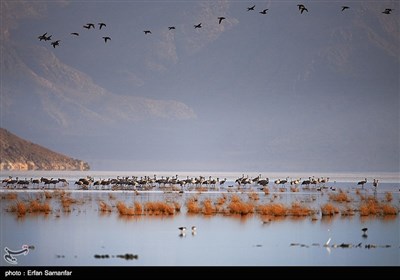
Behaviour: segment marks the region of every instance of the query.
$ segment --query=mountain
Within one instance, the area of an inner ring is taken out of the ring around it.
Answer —
[[[32,143],[21,138],[2,128],[0,128],[0,170],[77,170],[82,171],[89,170],[90,168],[88,163],[81,160],[75,159],[53,151],[39,145]]]

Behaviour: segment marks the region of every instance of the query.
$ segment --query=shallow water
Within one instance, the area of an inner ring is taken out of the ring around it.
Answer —
[[[25,201],[40,196],[44,202],[43,190],[26,190],[2,189],[0,193],[1,221],[1,248],[7,247],[12,250],[21,250],[23,244],[35,246],[25,255],[16,255],[17,265],[28,266],[293,266],[400,266],[400,216],[373,216],[361,217],[358,212],[353,216],[343,216],[339,214],[332,217],[321,216],[318,212],[314,220],[310,217],[297,217],[269,218],[258,214],[240,215],[216,215],[188,214],[185,205],[187,199],[197,197],[200,202],[209,197],[214,201],[224,193],[228,198],[232,194],[227,187],[219,192],[186,192],[182,194],[175,192],[156,192],[110,191],[106,190],[88,191],[71,190],[71,196],[78,202],[71,205],[70,212],[65,212],[56,196],[48,200],[53,210],[48,214],[35,214],[29,213],[19,218],[16,213],[7,211],[16,201],[4,198],[7,193],[16,192],[20,201]],[[118,200],[131,205],[135,202],[144,203],[150,201],[176,201],[182,205],[180,213],[170,216],[120,216],[115,207]],[[271,191],[269,195],[259,192],[258,204],[274,202],[289,205],[294,201],[301,202],[316,210],[327,201],[331,191],[328,187],[320,192],[313,190],[296,193]],[[379,201],[385,200],[387,190],[393,193],[391,204],[399,208],[398,182],[380,183],[378,192],[374,194],[370,186],[358,191],[366,195],[375,195]],[[337,182],[327,184],[348,191],[353,200],[352,205],[359,205],[357,186],[354,182]],[[114,206],[111,213],[104,213],[98,210],[100,200]],[[235,191],[244,200],[248,200],[248,189]],[[116,257],[127,253],[135,255],[133,259],[125,259]],[[178,228],[182,226],[187,226],[186,234],[182,236]],[[367,237],[362,237],[364,227],[368,228]],[[68,178],[72,181],[81,176],[75,174]],[[194,234],[190,229],[194,224],[198,228]],[[11,265],[2,257],[1,265]],[[341,248],[342,243],[349,244],[351,248]],[[109,258],[95,258],[95,255],[105,256]],[[328,246],[323,245],[331,238]],[[341,209],[344,204],[337,204]]]

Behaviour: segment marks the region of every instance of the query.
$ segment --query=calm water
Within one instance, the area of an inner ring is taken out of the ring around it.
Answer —
[[[70,181],[71,197],[78,201],[70,206],[70,212],[64,212],[59,199],[54,197],[48,200],[53,210],[48,214],[27,214],[19,219],[16,213],[6,211],[17,202],[4,198],[7,193],[16,192],[20,201],[26,201],[43,196],[43,190],[8,190],[3,187],[0,193],[1,221],[1,236],[0,243],[3,255],[5,246],[12,250],[21,250],[23,244],[34,246],[27,255],[16,256],[18,265],[27,266],[207,266],[368,266],[400,266],[400,215],[381,217],[372,216],[362,217],[357,213],[353,216],[344,217],[339,214],[332,217],[322,217],[319,213],[314,221],[311,217],[300,218],[288,217],[275,219],[262,223],[266,218],[258,214],[239,216],[188,214],[185,203],[189,198],[197,197],[199,202],[209,198],[215,201],[224,194],[229,197],[233,193],[227,193],[228,187],[223,188],[220,192],[190,192],[180,193],[117,191],[100,190],[96,191],[82,191],[73,186],[73,182],[88,175],[98,178],[114,178],[118,176],[153,176],[153,172],[18,172],[1,174],[2,179],[11,176],[30,179],[40,177],[66,178]],[[356,193],[357,181],[366,178],[370,181],[377,177],[380,183],[378,192],[374,194],[371,184],[366,184],[360,194],[375,196],[381,201],[386,199],[387,190],[393,193],[391,204],[399,208],[399,174],[388,173],[380,174],[349,174],[324,174],[320,176],[331,177],[327,185],[348,191],[353,200],[351,205],[359,205],[359,197]],[[156,201],[176,201],[182,205],[181,212],[172,216],[120,216],[115,207],[118,200],[131,205],[135,202]],[[274,191],[270,182],[271,193],[267,195],[260,191],[257,204],[274,202],[289,205],[295,200],[317,210],[328,199],[329,187],[321,192],[312,190],[295,193]],[[238,173],[211,174],[206,172],[200,175],[229,179],[225,186],[234,185],[234,180],[243,175]],[[272,179],[289,177],[308,178],[308,174],[261,174]],[[114,206],[111,213],[99,212],[99,200]],[[137,258],[127,260],[115,256],[127,254],[137,255]],[[248,189],[237,193],[243,200],[248,201]],[[179,229],[182,225],[187,227],[186,235],[182,236]],[[178,177],[195,176],[200,174],[180,173]],[[368,228],[367,237],[363,237],[361,230],[364,226]],[[174,176],[174,174],[158,172],[156,176]],[[341,248],[342,243],[351,244],[353,248]],[[94,255],[108,255],[108,258],[95,258]],[[190,229],[194,224],[197,228],[194,235]],[[2,256],[1,265],[9,265]],[[329,247],[323,246],[330,237]],[[342,209],[344,204],[335,204]],[[258,175],[249,173],[250,177]],[[320,174],[310,174],[316,177]]]

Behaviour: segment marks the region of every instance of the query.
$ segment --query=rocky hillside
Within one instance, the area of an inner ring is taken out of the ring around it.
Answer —
[[[25,140],[17,136],[2,128],[0,128],[0,170],[83,170],[89,170],[90,168],[88,163],[81,160],[71,158],[38,145]]]

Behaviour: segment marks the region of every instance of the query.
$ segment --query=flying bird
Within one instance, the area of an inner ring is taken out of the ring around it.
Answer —
[[[92,23],[87,23],[87,24],[83,26],[83,27],[87,29],[91,29],[91,28],[95,29],[95,25]]]
[[[150,30],[144,30],[143,32],[146,34],[152,34]]]
[[[387,14],[391,14],[391,11],[394,10],[390,8],[386,8],[385,11],[384,11],[381,13]]]
[[[202,28],[202,23],[198,23],[200,24],[194,25],[195,30],[197,28]]]
[[[102,27],[106,27],[106,24],[101,22],[102,23],[98,23],[99,27],[99,29],[102,29]]]
[[[261,14],[266,14],[268,10],[269,9],[265,9],[259,12]]]
[[[106,44],[108,40],[111,40],[111,38],[107,36],[101,38],[105,39],[104,40]]]
[[[59,45],[60,40],[56,40],[56,41],[51,42],[51,44],[53,47],[54,49],[56,46],[60,46]]]
[[[175,26],[169,26],[168,29],[171,30],[175,30],[176,29]]]
[[[47,34],[47,32],[42,35],[38,36],[38,38],[41,42],[43,40],[46,41],[51,40],[51,36],[53,35],[46,36]]]
[[[306,11],[308,12],[308,9],[307,8],[303,6],[303,7],[300,8],[301,15],[304,11]]]
[[[76,32],[72,32],[71,35],[79,36],[79,33]]]
[[[224,18],[226,17],[218,17],[219,21],[219,24],[221,24],[222,20],[226,19]]]
[[[351,7],[346,6],[342,6],[342,10],[340,11],[343,11],[350,8]]]
[[[249,11],[254,10],[255,6],[254,4],[252,7],[247,7],[247,11]]]

